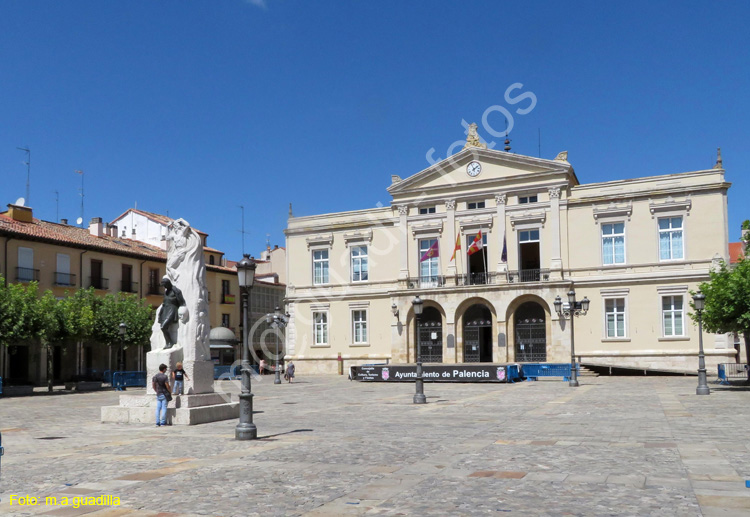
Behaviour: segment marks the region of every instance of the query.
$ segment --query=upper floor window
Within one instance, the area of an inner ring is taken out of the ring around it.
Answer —
[[[485,208],[485,201],[480,201],[478,202],[468,202],[467,205],[467,209],[471,210],[476,209],[480,209]]]
[[[368,280],[368,264],[367,245],[361,245],[351,247],[351,268],[352,282],[363,282]]]
[[[518,198],[519,202],[519,204],[523,204],[534,203],[538,202],[538,196],[536,195],[532,195],[530,196],[526,196],[520,197]]]
[[[436,209],[435,205],[430,207],[420,207],[419,210],[419,214],[432,214],[436,213]]]
[[[683,241],[683,220],[681,216],[672,217],[659,218],[658,222],[659,234],[659,252],[660,260],[676,260],[684,258]]]
[[[320,250],[313,250],[313,284],[316,285],[329,284],[329,250],[325,249]]]
[[[365,344],[368,342],[367,331],[367,310],[354,310],[352,313],[352,326],[353,344]]]
[[[214,265],[215,264],[215,260],[214,255],[209,255],[209,263],[210,265]]]
[[[665,337],[684,336],[684,319],[683,296],[662,296],[662,303],[663,334]]]
[[[611,299],[605,299],[605,315],[606,337],[609,338],[622,338],[626,336],[625,315],[625,298],[613,298]]]
[[[436,281],[439,274],[438,255],[438,240],[435,238],[431,239],[423,239],[419,240],[419,255],[420,281]]]
[[[32,248],[18,247],[17,281],[22,282],[29,282],[38,279],[33,268],[34,264],[34,251]]]
[[[533,229],[531,230],[527,230],[519,231],[519,242],[523,243],[526,242],[539,242],[540,236],[539,229]]]
[[[608,223],[601,225],[602,241],[602,261],[604,265],[621,264],[625,264],[625,245],[624,222]]]
[[[328,312],[313,312],[313,323],[314,345],[320,346],[324,345],[328,345]]]
[[[229,328],[230,326],[230,314],[227,314],[223,313],[222,316],[222,321],[221,325],[224,327]]]

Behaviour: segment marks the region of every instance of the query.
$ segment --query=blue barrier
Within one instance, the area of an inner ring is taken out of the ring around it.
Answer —
[[[2,457],[4,454],[4,449],[2,446],[2,435],[0,431],[0,465],[1,463]],[[1,377],[0,380],[1,381]],[[0,384],[1,386],[1,383]]]
[[[748,364],[744,363],[723,363],[717,365],[718,369],[718,383],[725,385],[730,385],[730,379],[748,379]]]
[[[110,370],[105,370],[102,375],[102,381],[103,383],[112,384],[112,376],[113,372]]]
[[[0,377],[0,395],[2,395],[3,391],[3,386],[2,377]]]
[[[241,377],[241,365],[214,365],[214,380],[223,380],[237,378]],[[258,374],[258,365],[251,365],[251,368]]]
[[[135,371],[130,372],[114,372],[112,381],[112,385],[116,390],[121,391],[127,387],[146,387],[147,372]]]
[[[506,381],[512,383],[522,378],[521,374],[519,364],[510,364],[512,365],[507,365],[506,370]]]
[[[563,377],[563,381],[568,381],[570,376],[571,368],[571,363],[540,364],[522,364],[522,375],[528,380],[535,381],[540,377]],[[580,368],[578,364],[576,364],[576,371],[578,372]]]

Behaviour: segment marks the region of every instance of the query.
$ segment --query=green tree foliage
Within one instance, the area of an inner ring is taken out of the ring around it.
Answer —
[[[135,296],[122,293],[117,294],[108,294],[104,297],[96,299],[94,331],[94,340],[105,345],[118,345],[121,341],[119,330],[120,323],[125,323],[127,328],[124,340],[125,347],[133,345],[148,345],[153,321],[153,309],[142,300]]]
[[[61,322],[62,329],[61,333],[65,342],[73,342],[86,341],[92,338],[94,332],[95,316],[94,312],[96,299],[93,288],[77,290],[72,294],[58,301],[57,308]]]
[[[0,345],[8,346],[18,344],[27,344],[33,342],[37,336],[42,325],[41,319],[38,310],[38,286],[36,282],[32,282],[28,285],[18,284],[5,285],[3,281],[0,290]]]

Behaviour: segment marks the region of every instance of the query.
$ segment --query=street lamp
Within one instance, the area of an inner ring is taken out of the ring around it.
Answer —
[[[274,384],[281,384],[279,358],[280,354],[279,350],[281,338],[280,334],[277,330],[285,328],[289,320],[289,315],[282,314],[280,308],[277,306],[274,313],[270,313],[266,315],[266,322],[270,325],[277,329],[276,358],[275,375]]]
[[[699,357],[698,380],[698,386],[696,390],[697,395],[710,395],[710,390],[707,384],[705,361],[702,336],[702,312],[705,307],[705,295],[699,291],[693,297],[694,306],[698,314],[699,336]]]
[[[127,329],[127,325],[122,321],[119,325],[118,330],[120,338],[120,347],[118,355],[118,371],[124,371],[125,366],[124,365],[124,357],[123,353],[124,345],[124,340]]]
[[[589,308],[590,302],[586,296],[581,302],[576,301],[576,295],[575,291],[571,286],[571,290],[567,293],[568,299],[568,307],[564,306],[560,296],[556,296],[554,303],[555,309],[558,315],[563,318],[569,317],[571,324],[571,373],[569,383],[569,387],[578,387],[579,383],[577,379],[577,369],[576,365],[574,340],[575,336],[574,331],[574,326],[575,316],[585,315]]]
[[[415,385],[416,391],[413,400],[413,404],[426,404],[426,399],[423,389],[422,364],[421,359],[420,326],[420,317],[423,311],[423,302],[418,295],[412,302],[415,315],[416,325],[416,381]]]
[[[251,371],[249,359],[249,350],[248,333],[249,329],[248,320],[250,309],[249,295],[254,283],[256,264],[250,260],[249,255],[245,254],[243,258],[236,266],[242,301],[242,333],[241,382],[240,407],[240,418],[235,430],[235,440],[249,440],[257,438],[257,429],[253,421],[253,395],[251,391]]]

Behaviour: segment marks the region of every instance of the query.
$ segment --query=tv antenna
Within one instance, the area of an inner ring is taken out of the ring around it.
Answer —
[[[242,219],[241,224],[241,228],[240,232],[242,235],[242,253],[244,257],[245,251],[245,234],[250,232],[245,232],[244,217],[244,206],[242,205],[238,205],[241,210],[241,214]]]
[[[26,162],[24,162],[27,166],[27,172],[26,193],[26,201],[30,201],[30,160],[31,152],[29,148],[21,147],[16,148],[25,152],[27,157]]]
[[[80,190],[81,202],[81,215],[76,222],[80,225],[82,223],[84,215],[84,170],[75,170],[74,172],[81,175],[81,186]]]
[[[54,192],[56,196],[56,216],[55,221],[56,223],[59,222],[59,193],[56,189]]]

